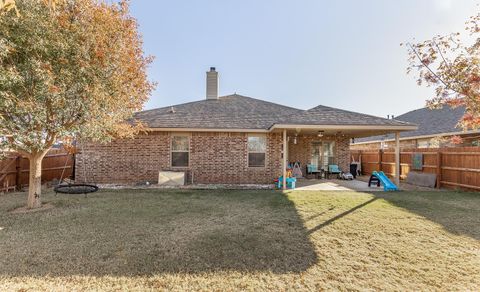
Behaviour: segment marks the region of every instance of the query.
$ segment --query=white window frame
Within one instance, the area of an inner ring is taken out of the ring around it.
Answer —
[[[170,166],[173,168],[189,168],[190,166],[191,142],[191,135],[186,133],[173,133],[171,134],[170,145]],[[173,143],[174,137],[187,137],[188,139],[188,150],[186,151],[173,150]],[[173,163],[173,153],[188,153],[188,157],[187,166],[174,166]]]
[[[311,142],[311,148],[312,152],[310,155],[310,164],[315,165],[317,165],[317,168],[322,169],[328,168],[329,163],[328,162],[329,158],[333,158],[333,164],[337,164],[338,159],[337,154],[337,142],[334,140],[323,140],[319,141],[315,141]],[[323,151],[325,143],[326,144],[334,145],[332,147],[332,156],[325,156]],[[318,158],[321,162],[320,166],[317,159],[317,161],[313,161],[313,151],[316,147],[320,147],[319,152],[319,156]]]
[[[247,137],[247,166],[248,168],[257,169],[262,169],[266,168],[267,164],[267,153],[268,143],[268,139],[267,135],[263,134],[248,134]],[[251,137],[260,137],[265,139],[265,150],[264,152],[252,151],[249,150],[249,138]],[[250,166],[250,161],[249,157],[250,153],[262,153],[265,155],[264,164],[263,166]]]

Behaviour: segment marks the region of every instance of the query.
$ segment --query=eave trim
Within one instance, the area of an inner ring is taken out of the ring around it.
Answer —
[[[451,132],[434,134],[424,135],[413,136],[401,137],[400,139],[401,141],[408,140],[418,139],[433,138],[441,136],[467,135],[470,134],[480,133],[480,130],[473,130],[469,131]],[[395,141],[395,139],[389,139],[380,140],[376,140],[361,142],[356,142],[351,145],[358,145],[375,143],[388,142]]]

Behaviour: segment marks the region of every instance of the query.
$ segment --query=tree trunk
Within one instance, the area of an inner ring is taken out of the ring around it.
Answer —
[[[41,153],[37,153],[29,156],[30,165],[29,172],[29,187],[27,203],[27,208],[31,209],[41,207],[41,181],[42,161],[45,154]]]

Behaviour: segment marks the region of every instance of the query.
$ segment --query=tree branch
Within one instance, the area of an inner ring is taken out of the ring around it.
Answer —
[[[448,89],[453,91],[457,93],[458,94],[465,95],[465,94],[460,92],[457,90],[453,88],[448,84],[426,64],[425,63],[417,51],[411,44],[407,44],[414,53],[419,60],[422,65],[439,81]]]
[[[436,46],[437,50],[442,58],[444,62],[450,71],[452,69],[450,64],[449,63],[445,58],[439,46],[435,41],[436,40],[432,39],[433,44]]]

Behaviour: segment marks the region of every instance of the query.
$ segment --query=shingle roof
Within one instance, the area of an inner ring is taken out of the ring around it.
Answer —
[[[408,122],[413,123],[418,125],[418,129],[414,131],[401,132],[399,137],[403,138],[432,135],[457,132],[461,131],[462,129],[456,126],[465,112],[465,107],[452,108],[448,106],[445,106],[441,109],[437,109],[433,110],[428,108],[423,108],[411,111],[397,117],[397,119]],[[357,139],[356,142],[364,142],[394,139],[393,134],[387,135],[375,136]]]
[[[334,108],[320,105],[305,111],[302,114],[285,118],[283,122],[291,124],[318,125],[378,125],[401,126],[409,125],[411,124],[398,120],[394,120],[358,113]]]
[[[303,112],[301,110],[269,102],[235,94],[221,97],[217,100],[204,100],[139,112],[134,117],[142,121],[152,128],[215,128],[238,129],[267,129],[273,124],[284,117]],[[174,111],[172,114],[172,107]]]
[[[292,124],[327,125],[409,125],[408,123],[371,116],[323,106],[319,106],[306,111],[244,96],[235,94],[221,97],[217,100],[204,100],[144,111],[137,113],[135,118],[145,123],[149,128],[198,128],[207,129],[211,128],[232,129],[269,129],[272,125],[285,123]]]

